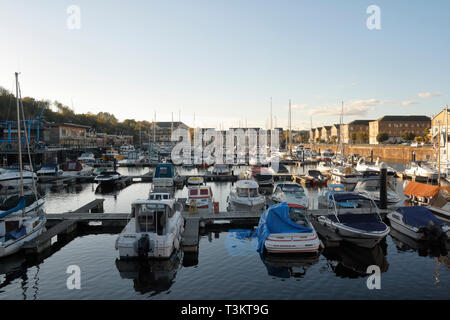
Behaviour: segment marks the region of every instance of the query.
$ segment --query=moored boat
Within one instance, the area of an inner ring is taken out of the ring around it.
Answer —
[[[238,210],[257,210],[255,211],[263,210],[266,204],[265,197],[260,194],[258,190],[259,186],[257,182],[253,180],[238,180],[234,185],[227,200],[229,209],[234,208]]]
[[[258,250],[261,254],[265,250],[270,253],[313,253],[318,251],[320,245],[320,241],[314,228],[308,219],[305,210],[296,205],[289,205],[285,203],[270,206],[261,216],[257,230],[258,238]]]
[[[138,257],[145,258],[149,257],[160,258],[169,258],[174,251],[179,249],[184,229],[184,220],[181,214],[181,209],[174,199],[166,200],[137,200],[132,203],[132,215],[128,223],[119,236],[116,241],[116,250],[118,250],[121,259],[137,258]]]
[[[332,212],[317,217],[317,221],[322,225],[331,231],[335,232],[344,240],[362,247],[371,248],[377,245],[380,241],[386,237],[391,229],[383,222],[378,209],[374,201],[357,193],[344,193],[336,193],[330,194],[334,204],[330,209]],[[347,203],[348,205],[342,207],[342,203]]]

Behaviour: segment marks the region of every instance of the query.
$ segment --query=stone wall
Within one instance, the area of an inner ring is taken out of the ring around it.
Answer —
[[[429,160],[435,161],[437,154],[432,146],[419,147],[415,147],[400,145],[345,145],[345,155],[358,154],[364,157],[368,160],[370,160],[371,154],[373,149],[373,160],[374,162],[378,156],[381,161],[394,162],[404,162],[404,163],[412,161],[413,157],[413,152],[415,152],[415,159],[418,161],[422,161],[427,160],[427,156],[429,156]],[[322,144],[320,145],[305,145],[305,147],[309,147],[316,151],[330,149],[334,152],[341,149],[336,145],[328,145]]]

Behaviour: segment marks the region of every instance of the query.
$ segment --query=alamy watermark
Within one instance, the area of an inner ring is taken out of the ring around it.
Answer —
[[[66,22],[66,25],[69,30],[77,30],[81,29],[81,10],[79,6],[75,5],[71,5],[67,8],[66,12],[68,15]]]
[[[67,289],[72,290],[76,289],[79,290],[81,289],[81,270],[79,266],[77,265],[71,265],[67,267],[66,272],[66,273],[71,275],[67,278],[66,284],[67,288]]]
[[[377,265],[369,265],[367,269],[366,273],[371,275],[367,278],[366,284],[368,289],[370,290],[377,289],[381,289],[381,271],[379,266]]]
[[[366,25],[369,30],[381,30],[381,10],[379,6],[377,5],[371,5],[367,8],[366,13],[370,15],[367,19],[366,24]]]
[[[191,133],[188,129],[178,128],[172,133],[171,142],[178,142],[172,150],[171,157],[173,163],[177,165],[182,164],[200,164],[205,163],[209,165],[216,164],[220,164],[237,165],[249,163],[253,164],[270,165],[273,170],[277,173],[279,165],[279,130],[233,129],[226,131],[218,131],[214,129],[198,130],[194,130],[191,138]]]

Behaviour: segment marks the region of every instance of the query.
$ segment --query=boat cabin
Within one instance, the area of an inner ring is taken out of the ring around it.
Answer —
[[[189,199],[195,199],[212,198],[212,191],[210,187],[211,186],[200,186],[198,187],[189,187],[188,192]]]
[[[169,202],[155,201],[150,200],[148,201],[140,202],[136,202],[132,204],[132,211],[136,220],[136,233],[147,232],[152,232],[158,235],[164,235],[171,231],[168,229],[168,223],[170,218],[172,218],[175,212],[174,208],[171,206]]]

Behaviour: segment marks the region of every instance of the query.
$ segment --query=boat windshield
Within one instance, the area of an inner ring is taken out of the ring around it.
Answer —
[[[136,216],[137,217],[136,230],[138,232],[155,232],[159,235],[164,235],[166,232],[166,220],[168,211],[168,207],[163,204],[144,204],[137,207]]]
[[[291,220],[300,225],[307,226],[308,226],[308,224],[306,216],[306,211],[300,208],[294,207],[296,208],[290,208],[289,211],[289,215]]]
[[[258,196],[258,192],[257,189],[253,188],[237,188],[237,195],[240,197],[256,197]]]

